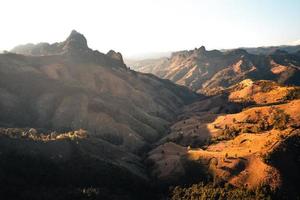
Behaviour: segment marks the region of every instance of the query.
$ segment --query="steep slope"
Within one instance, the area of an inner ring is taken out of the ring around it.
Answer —
[[[163,136],[167,124],[175,118],[176,114],[184,104],[194,100],[197,96],[185,88],[177,86],[166,80],[162,80],[151,75],[142,74],[129,70],[123,62],[121,54],[111,51],[106,55],[88,48],[86,40],[83,35],[73,31],[66,41],[49,45],[54,48],[43,50],[45,56],[27,56],[15,54],[0,54],[0,88],[1,92],[0,99],[1,114],[0,119],[1,126],[18,127],[40,127],[57,130],[70,130],[83,128],[110,142],[133,152],[136,152]]]
[[[178,84],[187,86],[192,89],[198,92],[210,95],[215,94],[245,79],[249,78],[255,80],[265,79],[266,80],[274,80],[280,83],[285,84],[300,85],[299,79],[300,75],[300,55],[297,53],[289,53],[282,50],[277,50],[269,55],[259,55],[251,54],[246,51],[241,49],[237,49],[230,51],[223,52],[215,50],[208,51],[202,46],[200,48],[188,51],[182,51],[173,53],[169,59],[161,59],[142,61],[134,64],[134,69],[144,72],[155,74],[162,78],[168,79]]]
[[[300,197],[296,185],[300,178],[298,170],[300,164],[298,159],[299,155],[300,127],[300,116],[298,111],[300,107],[299,94],[299,87],[286,87],[270,81],[256,81],[246,80],[226,90],[224,94],[196,102],[187,106],[178,121],[171,126],[169,134],[158,142],[156,148],[149,152],[147,161],[153,177],[169,185],[186,183],[183,181],[194,177],[193,182],[198,183],[202,181],[221,186],[227,183],[235,187],[255,190],[266,184],[273,191],[279,191],[280,199],[285,195],[291,198]],[[288,168],[282,161],[290,163]],[[248,102],[252,102],[250,108]],[[284,152],[290,152],[286,156]],[[249,93],[250,88],[254,91]]]
[[[300,87],[293,87],[283,86],[271,81],[253,81],[248,79],[227,89],[223,93],[185,106],[182,113],[178,116],[178,120],[170,126],[169,134],[160,140],[158,144],[162,144],[166,142],[174,142],[181,145],[195,147],[207,144],[212,136],[212,127],[211,123],[219,116],[226,114],[242,112],[242,110],[250,107],[279,105],[293,99],[298,99],[300,96]],[[242,124],[240,128],[245,128],[246,130],[245,124]],[[231,123],[228,127],[235,128]],[[229,130],[224,131],[228,132]]]
[[[155,199],[156,194],[151,185],[146,169],[143,165],[141,157],[152,144],[164,136],[169,125],[177,116],[185,105],[202,97],[183,87],[175,84],[168,80],[163,80],[154,76],[132,71],[124,64],[122,55],[112,50],[105,54],[93,50],[88,47],[86,37],[73,30],[69,37],[63,42],[51,44],[44,43],[36,45],[23,46],[15,48],[13,53],[0,54],[0,180],[1,184],[0,195],[12,199],[94,199]]]
[[[226,182],[238,187],[246,187],[253,189],[265,184],[271,186],[274,190],[282,187],[282,179],[286,179],[285,174],[295,174],[294,180],[299,180],[299,174],[296,166],[300,166],[296,155],[299,150],[299,146],[295,143],[297,150],[291,150],[293,154],[288,162],[294,167],[289,169],[283,167],[282,164],[280,169],[268,162],[271,158],[272,152],[283,145],[286,149],[293,148],[282,144],[291,138],[299,141],[299,115],[296,110],[300,108],[299,100],[295,100],[283,105],[272,107],[267,106],[263,107],[252,108],[237,114],[227,115],[221,116],[211,123],[207,125],[207,138],[211,138],[208,146],[204,146],[199,143],[201,148],[195,148],[185,147],[169,142],[162,144],[148,154],[149,163],[151,163],[152,175],[161,180],[176,183],[181,180],[185,180],[188,171],[193,170],[194,176],[201,174],[203,170],[208,172],[214,179],[215,183],[220,182]],[[199,164],[198,171],[190,167],[191,160]],[[202,181],[207,177],[203,176],[197,180]],[[280,163],[279,158],[275,158],[278,166]],[[205,134],[202,130],[197,134]],[[282,159],[285,154],[281,153]],[[286,170],[295,170],[289,172]]]

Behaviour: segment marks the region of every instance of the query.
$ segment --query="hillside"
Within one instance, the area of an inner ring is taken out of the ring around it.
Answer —
[[[300,177],[298,170],[300,164],[298,158],[300,135],[299,129],[300,125],[300,116],[298,112],[300,108],[299,93],[299,88],[281,86],[274,82],[246,80],[228,90],[226,94],[216,96],[214,100],[210,98],[196,102],[187,106],[178,121],[171,126],[169,134],[158,142],[156,148],[149,152],[147,160],[152,176],[160,182],[166,184],[183,184],[185,180],[190,180],[189,184],[202,182],[213,183],[217,186],[221,186],[226,183],[236,188],[246,188],[250,191],[265,185],[272,191],[281,191],[276,195],[289,195],[294,198],[299,195],[296,185]],[[173,195],[178,195],[187,190],[198,193],[194,188],[186,188],[179,191],[175,189]],[[246,92],[248,87],[254,87],[254,91],[250,94]],[[235,102],[240,106],[238,110],[231,109]],[[262,86],[267,86],[268,90],[261,91]],[[184,199],[190,199],[187,193]],[[284,152],[290,152],[288,157]],[[286,166],[281,160],[285,160]]]
[[[146,173],[146,169],[142,165],[139,157],[121,149],[114,145],[99,138],[95,137],[87,131],[81,130],[72,131],[63,133],[41,129],[27,128],[0,128],[0,175],[1,183],[0,196],[12,199],[66,199],[70,198],[75,199],[86,199],[96,195],[98,198],[109,199],[120,198],[124,199],[141,198],[151,198],[151,194],[147,194],[147,190],[151,190]],[[141,194],[134,194],[133,188],[140,188]],[[115,187],[122,188],[117,191],[113,191]]]
[[[44,43],[19,46],[0,56],[0,195],[14,199],[154,199],[191,199],[198,197],[209,199],[263,199],[269,197],[273,199],[295,199],[300,196],[296,186],[300,179],[299,170],[300,114],[299,59],[299,53],[290,53],[278,50],[269,55],[255,55],[239,49],[226,52],[214,50],[209,52],[203,47],[189,51],[174,52],[170,58],[141,61],[137,66],[139,70],[156,74],[165,80],[148,73],[143,73],[132,70],[124,63],[122,54],[112,50],[104,54],[89,48],[86,37],[74,30],[65,41],[52,44]]]
[[[169,81],[159,79],[152,75],[146,75],[129,70],[123,62],[121,54],[111,51],[105,54],[89,49],[86,40],[83,35],[73,31],[66,41],[50,45],[51,49],[43,49],[43,56],[27,56],[16,54],[0,54],[0,88],[1,92],[0,99],[1,112],[0,121],[1,126],[16,127],[39,127],[57,130],[70,130],[82,128],[87,130],[101,138],[130,151],[135,152],[158,139],[162,136],[168,123],[175,118],[177,113],[183,105],[198,97],[185,88],[177,86]],[[39,45],[33,49],[37,49]]]
[[[211,95],[219,92],[245,79],[249,78],[255,80],[265,79],[266,80],[273,80],[282,84],[289,84],[300,85],[299,79],[300,73],[300,56],[299,52],[293,53],[289,53],[283,50],[278,49],[270,54],[264,55],[258,55],[249,53],[242,49],[238,49],[222,52],[217,50],[207,51],[203,46],[193,50],[189,50],[172,53],[171,57],[151,60],[140,61],[132,64],[134,69],[147,73],[152,73],[162,78],[170,80],[180,85],[186,86],[197,92]]]
[[[0,197],[6,196],[12,199],[42,199],[52,199],[57,196],[61,199],[87,199],[93,196],[101,199],[152,199],[160,193],[151,193],[153,190],[142,157],[152,144],[164,136],[170,123],[176,119],[183,106],[202,98],[184,87],[176,85],[170,81],[160,79],[154,76],[132,71],[125,65],[121,54],[112,50],[105,54],[93,50],[88,47],[86,38],[76,31],[72,31],[68,38],[62,42],[51,44],[44,43],[35,45],[20,46],[14,49],[15,53],[7,52],[0,55],[0,156],[1,160],[0,169],[0,178],[1,182]],[[136,194],[134,189],[138,189],[142,193]]]

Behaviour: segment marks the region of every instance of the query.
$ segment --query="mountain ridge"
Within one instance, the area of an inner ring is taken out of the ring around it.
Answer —
[[[148,61],[142,65],[142,69],[150,71],[154,74],[137,72],[126,66],[121,53],[111,50],[105,54],[89,48],[85,36],[73,30],[64,42],[45,45],[39,45],[23,49],[23,54],[6,52],[0,56],[0,195],[15,199],[84,199],[188,199],[201,191],[211,189],[215,190],[210,197],[218,193],[223,197],[229,194],[233,199],[258,198],[269,194],[274,200],[286,197],[293,199],[300,196],[296,186],[299,179],[299,138],[300,116],[298,111],[300,106],[299,71],[299,54],[278,50],[270,55],[256,55],[240,49],[224,52],[216,50],[209,51],[203,46],[190,50],[175,52],[168,58]],[[206,185],[194,186],[183,188],[199,181]]]
[[[272,80],[286,84],[294,84],[299,85],[300,83],[298,80],[300,75],[300,58],[298,53],[290,53],[278,49],[269,55],[258,55],[249,53],[244,49],[236,49],[224,52],[216,50],[207,51],[204,46],[190,50],[186,50],[172,53],[170,58],[160,58],[162,59],[140,61],[136,63],[131,63],[132,68],[147,73],[152,73],[162,78],[168,79],[178,84],[186,86],[195,91],[200,93],[211,94],[223,90],[240,81],[248,78],[256,80],[263,79]]]
[[[125,66],[121,54],[111,51],[105,54],[89,49],[85,37],[76,31],[72,31],[70,35],[64,42],[54,43],[58,49],[57,51],[50,51],[41,56],[23,55],[10,53],[0,55],[0,71],[2,79],[0,83],[2,93],[0,102],[1,107],[4,111],[0,120],[3,125],[14,122],[16,125],[52,128],[72,129],[83,128],[93,132],[102,132],[101,137],[121,145],[123,142],[127,143],[125,148],[129,148],[135,151],[156,138],[162,133],[166,124],[175,117],[175,113],[179,111],[179,107],[198,96],[185,88],[177,86],[169,81],[159,79],[151,75],[147,75],[132,71]],[[19,109],[23,110],[24,114],[20,113]],[[166,94],[161,97],[160,92]],[[143,136],[136,133],[140,132]],[[131,145],[132,141],[136,143]]]

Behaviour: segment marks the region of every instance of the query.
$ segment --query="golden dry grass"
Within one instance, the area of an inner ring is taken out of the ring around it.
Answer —
[[[300,100],[294,100],[287,103],[273,106],[262,106],[250,108],[235,114],[225,114],[219,115],[216,119],[211,122],[193,116],[188,119],[179,121],[171,127],[175,130],[187,131],[193,129],[197,123],[202,124],[194,135],[201,134],[206,137],[219,137],[223,134],[226,127],[232,127],[241,128],[255,126],[263,119],[269,124],[268,128],[255,132],[251,131],[247,132],[240,131],[235,137],[219,140],[215,143],[203,148],[182,147],[172,143],[166,143],[158,147],[150,153],[148,159],[154,161],[154,166],[153,175],[162,179],[172,179],[175,174],[183,176],[188,168],[184,167],[183,158],[188,158],[188,160],[200,163],[207,168],[210,174],[214,177],[215,181],[223,181],[228,182],[238,187],[255,188],[263,184],[268,184],[274,189],[280,187],[282,180],[280,172],[274,167],[264,162],[264,158],[268,155],[290,136],[292,135],[294,130],[296,130],[300,123]],[[282,110],[289,117],[283,129],[278,128],[274,126],[272,117],[278,110]],[[185,133],[184,137],[191,137]]]

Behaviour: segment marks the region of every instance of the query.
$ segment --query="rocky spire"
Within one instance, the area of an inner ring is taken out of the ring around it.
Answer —
[[[206,50],[205,46],[201,46],[198,50],[200,52],[205,52]]]
[[[64,43],[64,45],[63,49],[66,50],[80,50],[80,51],[89,49],[88,47],[86,38],[80,33],[75,30],[74,29]]]
[[[121,66],[125,68],[127,68],[123,60],[122,54],[118,52],[113,51],[115,50],[110,50],[106,55],[109,57]]]
[[[206,51],[205,47],[203,46],[199,47],[201,48],[196,48],[195,47],[194,52],[196,55],[205,53]]]
[[[110,50],[107,54],[107,56],[111,57],[112,59],[117,60],[123,63],[123,58],[121,53],[117,52],[113,51],[115,50]]]

